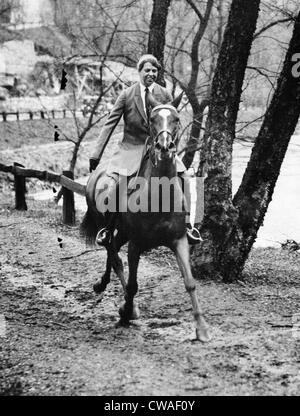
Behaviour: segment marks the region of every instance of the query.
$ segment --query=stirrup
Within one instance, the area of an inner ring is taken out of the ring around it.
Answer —
[[[112,237],[110,230],[106,228],[102,228],[97,234],[95,240],[96,244],[97,244],[101,246],[105,246],[111,243]]]
[[[199,244],[199,243],[203,241],[203,240],[198,229],[194,227],[191,228],[187,227],[187,235],[188,243],[191,245]]]

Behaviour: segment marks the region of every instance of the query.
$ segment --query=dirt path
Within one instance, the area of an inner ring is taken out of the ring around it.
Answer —
[[[11,202],[0,206],[0,394],[43,395],[228,395],[294,395],[300,392],[300,332],[296,325],[300,297],[298,276],[299,262],[295,265],[295,271],[275,283],[272,279],[229,285],[213,282],[202,282],[198,284],[204,310],[213,329],[213,339],[207,346],[190,340],[194,336],[190,302],[172,258],[163,250],[142,258],[139,270],[139,303],[142,318],[128,329],[114,327],[118,320],[118,306],[122,301],[121,287],[115,275],[102,301],[93,293],[92,285],[104,268],[105,252],[101,250],[75,257],[86,249],[78,237],[78,229],[60,226],[60,209],[36,205],[25,214],[8,209]],[[63,248],[59,248],[58,237],[62,238]]]

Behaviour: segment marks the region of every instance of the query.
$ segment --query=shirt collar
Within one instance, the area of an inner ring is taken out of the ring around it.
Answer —
[[[155,85],[154,81],[149,88],[148,86],[149,91],[152,93]],[[146,86],[141,83],[140,82],[141,91],[145,92],[145,90]]]

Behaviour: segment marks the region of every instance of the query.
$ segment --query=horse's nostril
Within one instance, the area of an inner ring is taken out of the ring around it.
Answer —
[[[169,150],[175,150],[176,147],[174,142],[170,142],[170,143],[168,147]]]
[[[161,144],[158,142],[155,144],[155,147],[157,150],[161,150],[162,148]]]

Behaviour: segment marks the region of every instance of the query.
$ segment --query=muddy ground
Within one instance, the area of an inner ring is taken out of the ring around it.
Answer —
[[[201,280],[197,283],[199,296],[208,321],[212,327],[213,341],[204,345],[195,341],[190,301],[171,253],[163,248],[143,256],[140,263],[138,300],[141,312],[141,318],[128,328],[115,327],[118,321],[118,307],[122,301],[121,286],[115,274],[103,298],[93,292],[92,285],[104,269],[106,253],[102,250],[85,252],[86,246],[79,238],[78,227],[61,226],[61,208],[51,203],[28,201],[29,209],[26,213],[14,211],[12,194],[2,195],[0,209],[0,395],[111,395],[115,396],[140,395],[298,395],[300,390],[300,280],[300,254],[274,249],[257,249],[252,252],[242,281],[234,284]],[[121,252],[126,264],[126,248]]]
[[[87,251],[85,245],[79,238],[78,226],[83,213],[77,213],[77,223],[75,227],[62,226],[61,209],[52,202],[37,202],[27,198],[28,212],[14,211],[13,184],[12,175],[0,174],[0,395],[77,395],[110,395],[115,396],[152,395],[297,395],[300,391],[300,257],[299,253],[278,249],[253,249],[241,281],[228,285],[217,281],[197,280],[198,293],[208,321],[212,328],[213,341],[204,345],[193,340],[195,336],[190,302],[172,254],[166,249],[160,248],[142,256],[139,268],[139,288],[138,298],[141,314],[140,319],[127,329],[118,327],[118,307],[124,301],[121,286],[115,274],[103,297],[95,294],[92,287],[105,268],[105,250]],[[41,132],[41,126],[33,123],[9,123],[1,127],[0,159],[2,163],[20,162],[29,168],[48,169],[58,172],[64,170],[70,153],[65,142],[53,144],[52,132]],[[88,142],[77,163],[78,176],[87,173],[89,146]],[[26,183],[30,192],[50,185],[32,179]],[[121,252],[126,266],[126,247]]]

